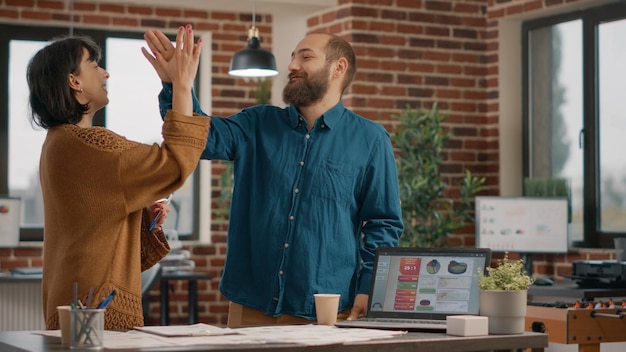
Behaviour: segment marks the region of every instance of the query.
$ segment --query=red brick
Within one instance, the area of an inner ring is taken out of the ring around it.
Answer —
[[[51,14],[47,12],[24,11],[23,11],[22,14],[22,18],[29,19],[45,21],[49,20],[51,18]]]
[[[0,18],[11,18],[13,19],[18,18],[18,11],[0,9]]]
[[[106,4],[100,4],[99,6],[100,12],[110,12],[114,13],[121,14],[125,13],[125,6],[120,5]]]
[[[97,7],[97,4],[90,2],[75,2],[74,5],[74,10],[77,11],[95,11]]]
[[[170,17],[180,17],[181,13],[181,9],[169,8],[157,8],[156,7],[155,12],[157,16]]]
[[[129,5],[128,8],[128,13],[131,14],[148,15],[152,15],[153,11],[153,9],[149,7],[143,6]]]
[[[53,9],[60,10],[65,8],[65,2],[63,1],[58,1],[42,0],[38,0],[37,3],[37,8],[48,9]]]
[[[136,27],[139,25],[139,21],[136,19],[125,18],[121,18],[113,17],[112,21],[113,25]]]
[[[33,0],[5,0],[5,5],[10,6],[30,7],[34,7],[35,1]]]

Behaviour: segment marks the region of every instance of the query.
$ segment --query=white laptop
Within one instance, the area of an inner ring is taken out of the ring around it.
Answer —
[[[395,247],[393,248],[379,248],[376,253],[373,275],[370,288],[367,316],[358,320],[346,321],[338,321],[335,325],[339,327],[351,327],[407,330],[414,331],[446,331],[446,317],[450,315],[477,315],[479,311],[478,271],[484,272],[490,262],[491,250],[484,248],[415,248]]]

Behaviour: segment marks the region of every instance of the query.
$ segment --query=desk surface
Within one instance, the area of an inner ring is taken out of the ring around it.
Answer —
[[[192,271],[179,270],[175,271],[166,271],[164,270],[161,274],[161,279],[164,280],[205,280],[212,279],[212,275],[206,272]]]
[[[326,352],[330,351],[353,352],[377,352],[383,350],[387,352],[413,352],[417,350],[435,352],[464,351],[509,350],[529,348],[542,349],[548,346],[548,335],[528,332],[520,335],[497,335],[466,337],[451,336],[441,333],[429,333],[411,332],[405,335],[387,339],[354,343],[317,346],[307,346],[288,344],[240,345],[225,346],[205,345],[182,347],[153,348],[134,350],[115,350],[120,351],[225,351],[251,352],[263,350],[282,352]],[[61,351],[68,350],[67,346],[61,346],[59,338],[34,334],[28,331],[0,331],[0,351],[16,351],[25,350],[33,352]]]
[[[42,278],[42,274],[33,274],[21,275],[2,272],[4,273],[0,273],[0,283],[8,283],[37,282],[41,282]]]
[[[161,279],[168,280],[208,280],[212,279],[212,275],[206,272],[194,271],[177,270],[175,271],[163,271],[161,274]],[[0,272],[0,283],[7,282],[17,282],[42,281],[42,273],[26,274],[16,274],[9,272]]]

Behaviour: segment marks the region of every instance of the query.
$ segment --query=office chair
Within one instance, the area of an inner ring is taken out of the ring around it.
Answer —
[[[160,278],[161,277],[162,267],[160,263],[156,263],[155,265],[141,273],[141,283],[142,309],[143,309],[144,323],[147,319],[149,314],[149,293],[151,289]]]

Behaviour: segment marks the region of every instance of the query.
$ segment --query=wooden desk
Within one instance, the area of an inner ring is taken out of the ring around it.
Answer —
[[[495,350],[514,350],[531,348],[535,351],[541,351],[548,346],[548,338],[547,334],[531,333],[526,333],[518,335],[496,335],[469,337],[460,337],[452,336],[441,333],[424,333],[412,332],[405,335],[387,339],[353,343],[316,346],[307,346],[288,344],[236,345],[227,346],[205,345],[127,350],[114,350],[119,351],[217,351],[228,352],[232,351],[243,352],[269,351],[284,352],[328,352],[332,351],[349,352],[413,352],[417,351],[440,352],[463,352]],[[67,346],[61,346],[59,337],[49,337],[33,334],[27,331],[12,331],[8,332],[0,331],[0,351],[13,351],[24,350],[32,352],[63,351],[69,350]]]
[[[197,288],[197,280],[208,280],[212,279],[212,275],[204,272],[186,271],[165,271],[161,273],[160,282],[160,309],[161,325],[169,325],[170,321],[169,314],[169,281],[178,280],[186,280],[188,284],[188,320],[189,324],[194,324],[198,322],[197,301],[198,301]]]

